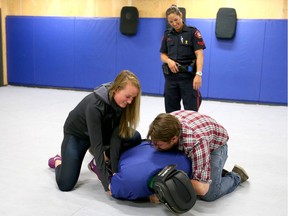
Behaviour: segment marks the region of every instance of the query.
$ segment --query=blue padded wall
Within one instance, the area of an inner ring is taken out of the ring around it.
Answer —
[[[148,94],[163,95],[164,81],[162,72],[159,49],[163,33],[166,27],[166,21],[162,18],[140,18],[137,35],[129,36],[120,34],[120,18],[87,18],[65,17],[36,17],[6,16],[8,84],[72,88],[91,89],[100,84],[113,80],[116,74],[123,69],[128,69],[136,73],[141,82],[143,93]],[[231,40],[218,40],[215,35],[215,19],[185,19],[188,25],[196,26],[201,32],[205,41],[207,48],[204,52],[203,86],[201,92],[204,98],[270,103],[287,104],[287,20],[237,20],[236,36]]]
[[[8,78],[9,84],[61,87],[68,88],[77,88],[90,89],[104,82],[114,80],[116,73],[116,29],[117,19],[82,19],[55,17],[9,17],[7,20],[7,46]],[[102,26],[106,26],[107,32],[102,30]]]
[[[263,54],[263,50],[265,27],[265,21],[258,21],[252,22],[244,20],[240,20],[237,24],[236,36],[231,40],[220,40],[215,37],[212,37],[211,48],[210,77],[208,86],[209,86],[208,98],[227,99],[233,98],[237,100],[258,101],[260,92],[261,69]]]
[[[74,68],[75,72],[74,79],[74,86],[77,88],[93,88],[98,85],[113,80],[119,71],[116,71],[116,63],[117,37],[115,37],[118,31],[117,24],[119,20],[114,18],[106,19],[99,19],[77,18],[75,21],[74,55],[75,59],[74,64],[75,64]]]
[[[70,37],[74,35],[74,19],[70,18],[57,18],[53,17],[49,18],[45,17],[41,17],[37,19],[33,19],[34,27],[34,44],[33,42],[34,50],[34,80],[36,84],[43,86],[48,86],[52,84],[60,87],[73,86],[74,80],[74,37]]]
[[[259,101],[266,102],[272,102],[287,103],[287,20],[281,20],[276,22],[271,20],[266,22],[265,36],[263,58],[262,66],[261,87],[260,96]]]
[[[34,40],[34,23],[29,19],[21,19],[18,17],[9,17],[9,19],[6,19],[6,24],[7,28],[6,32],[7,48],[7,57],[8,83],[15,83],[25,85],[35,85],[34,74],[34,64],[35,60],[34,45],[33,46]]]
[[[136,73],[140,80],[142,85],[142,90],[144,93],[155,94],[162,94],[164,87],[163,76],[161,66],[162,64],[160,60],[160,45],[163,33],[165,29],[165,22],[160,19],[151,19],[148,18],[144,19],[140,19],[139,24],[138,31],[136,36],[126,36],[117,31],[117,38],[118,42],[117,51],[117,71],[127,68]],[[153,27],[157,25],[157,28]]]

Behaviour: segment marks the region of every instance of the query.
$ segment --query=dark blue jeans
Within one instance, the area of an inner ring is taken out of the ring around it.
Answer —
[[[213,151],[210,155],[211,159],[210,163],[211,169],[211,177],[212,183],[211,181],[210,187],[206,195],[202,196],[200,196],[200,199],[207,201],[213,201],[221,197],[234,191],[240,183],[241,180],[239,175],[233,172],[230,172],[226,174],[226,175],[222,177],[222,170],[228,157],[227,154],[228,149],[227,144],[226,144],[221,147]]]
[[[84,157],[87,151],[90,147],[90,143],[89,140],[84,140],[69,134],[64,134],[64,138],[62,143],[61,150],[62,164],[56,167],[55,171],[56,177],[56,181],[58,186],[61,191],[68,191],[72,190],[77,182],[79,177],[82,164]],[[115,155],[120,154],[124,151],[128,149],[141,143],[141,135],[137,130],[134,137],[127,139],[123,139],[121,143],[121,147],[114,150],[115,151],[121,150],[118,152],[110,152],[110,154]]]

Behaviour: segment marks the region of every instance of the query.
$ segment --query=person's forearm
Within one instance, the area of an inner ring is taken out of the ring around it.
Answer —
[[[111,168],[113,173],[119,172],[118,171],[118,165],[120,156],[121,148],[121,139],[118,134],[119,134],[119,127],[115,128],[111,136],[110,143],[110,154]]]
[[[199,58],[197,58],[196,63],[196,67],[197,71],[195,72],[201,71],[202,73],[203,69],[203,57]]]
[[[160,57],[162,62],[168,64],[171,59],[166,55],[168,54],[162,53],[161,53]]]
[[[196,56],[196,67],[197,71],[201,71],[202,73],[204,61],[204,57],[203,50],[198,50],[195,52]]]

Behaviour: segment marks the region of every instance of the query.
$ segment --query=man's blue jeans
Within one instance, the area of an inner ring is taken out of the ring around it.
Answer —
[[[233,172],[229,172],[224,176],[222,178],[222,170],[228,157],[227,154],[228,149],[227,144],[226,144],[221,147],[217,149],[210,153],[211,178],[212,182],[211,181],[210,187],[206,195],[202,196],[200,196],[200,199],[207,201],[213,201],[221,197],[234,191],[240,183],[241,180],[239,175]]]

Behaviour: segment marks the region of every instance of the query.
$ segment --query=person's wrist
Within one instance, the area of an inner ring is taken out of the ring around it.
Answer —
[[[202,77],[203,73],[202,75],[202,71],[197,71],[196,74],[197,75],[201,77]]]

